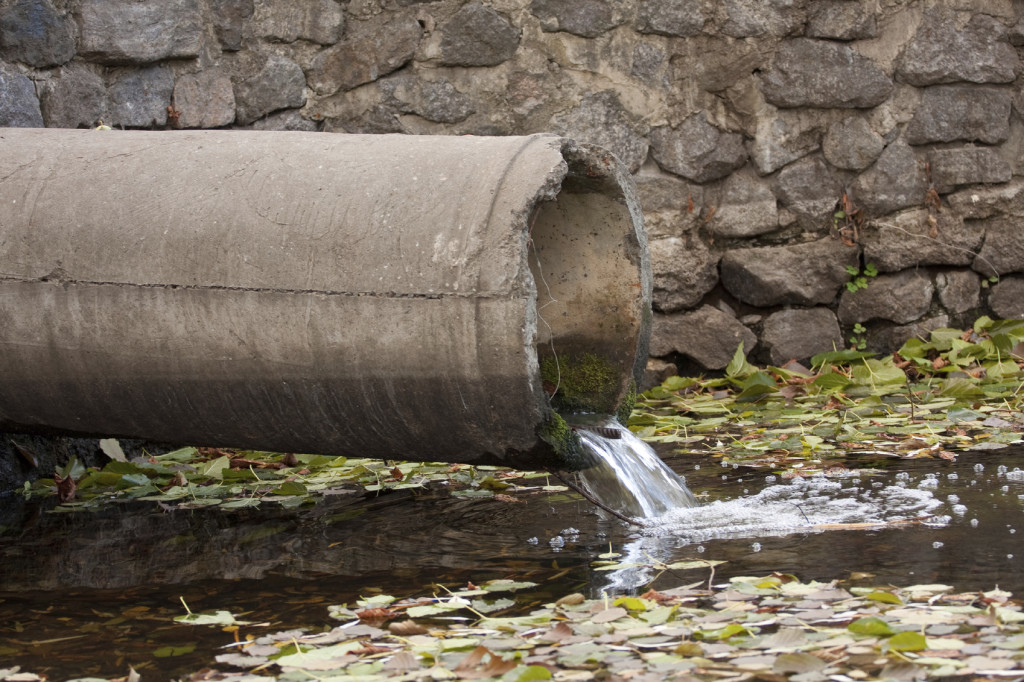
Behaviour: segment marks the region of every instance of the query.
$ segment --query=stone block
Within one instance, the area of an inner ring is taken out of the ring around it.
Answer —
[[[349,33],[336,45],[315,56],[309,71],[309,84],[318,95],[330,95],[340,90],[349,90],[362,84],[372,82],[402,67],[412,59],[423,35],[423,29],[414,18],[405,15],[385,16],[381,18],[349,25]]]
[[[633,172],[639,169],[648,155],[647,126],[638,117],[631,114],[623,105],[614,91],[607,90],[586,95],[577,106],[564,114],[555,116],[551,122],[551,129],[560,134],[604,147],[614,154]]]
[[[928,265],[970,265],[984,236],[984,231],[973,225],[964,222],[960,216],[948,209],[933,214],[924,208],[901,213],[885,221],[876,221],[862,228],[860,241],[864,249],[864,259],[866,263],[873,263],[880,272],[891,272]]]
[[[588,38],[594,38],[625,22],[620,2],[613,0],[531,0],[530,12],[540,20],[542,30],[549,32],[562,31]]]
[[[801,38],[783,42],[778,49],[771,69],[760,77],[761,90],[767,102],[782,107],[848,108],[872,108],[884,102],[893,91],[893,82],[880,66],[843,43]]]
[[[62,68],[58,77],[51,80],[41,99],[41,110],[47,127],[64,128],[72,128],[95,127],[101,119],[109,123],[107,90],[103,79],[85,64],[73,63]]]
[[[980,299],[981,285],[980,278],[975,272],[968,270],[950,270],[937,273],[935,277],[936,290],[941,304],[949,313],[958,314],[977,309],[980,305]]]
[[[706,20],[701,0],[640,0],[637,9],[635,27],[638,32],[681,37],[689,37],[697,35],[701,32]]]
[[[1012,176],[1012,170],[1009,164],[996,149],[985,147],[966,146],[964,147],[932,150],[929,154],[929,159],[932,182],[937,192],[946,194],[964,185],[1002,183],[1008,182]]]
[[[822,142],[822,150],[826,160],[835,167],[846,170],[863,170],[872,164],[879,156],[885,147],[885,143],[882,137],[872,130],[868,122],[859,116],[851,116],[830,125]]]
[[[925,89],[919,106],[906,129],[905,138],[909,144],[924,144],[940,142],[967,141],[977,141],[989,144],[999,144],[1009,138],[1009,122],[1012,103],[1012,92],[1007,89],[991,86],[951,85],[940,85]]]
[[[1008,83],[1014,81],[1019,65],[1019,60],[1015,50],[1008,40],[1008,29],[995,18],[982,13],[974,14],[966,25],[962,25],[954,11],[940,6],[927,10],[914,37],[904,50],[897,64],[896,74],[903,82],[919,86],[966,81],[976,83]]]
[[[652,327],[651,356],[664,357],[676,352],[689,357],[707,369],[724,369],[728,365],[741,341],[747,354],[757,345],[757,337],[735,317],[715,307],[704,305],[697,310],[680,314],[666,315],[655,314]]]
[[[847,246],[837,239],[830,238],[799,244],[758,247],[730,250],[721,259],[721,280],[726,290],[742,302],[757,306],[792,305],[808,306],[832,303],[849,278],[846,267],[859,265],[860,249],[854,246]]]
[[[140,128],[166,125],[168,118],[168,107],[171,103],[174,86],[174,74],[167,66],[151,66],[137,69],[122,69],[113,76],[108,91],[110,100],[109,125],[129,128]]]
[[[669,175],[653,175],[642,173],[635,178],[644,217],[644,224],[650,238],[677,237],[695,228],[700,221],[701,209],[704,203],[704,192],[703,187]]]
[[[990,276],[1024,272],[1024,239],[1022,239],[1022,224],[1024,224],[1024,215],[1000,215],[981,221],[969,221],[970,226],[984,227],[985,235],[983,244],[972,263],[972,268],[986,277]]]
[[[202,27],[198,0],[163,0],[159,2],[139,2],[135,0],[82,0],[80,15],[79,54],[85,59],[107,64],[142,64],[167,59],[198,57],[201,47]]]
[[[844,346],[842,334],[835,314],[828,308],[817,307],[809,309],[794,309],[782,310],[771,314],[765,319],[761,339],[763,343],[768,349],[770,361],[776,365],[782,365],[791,360],[803,362],[817,354],[834,350]]]
[[[0,55],[8,61],[17,62],[40,68],[46,68],[61,65],[71,60],[75,53],[75,41],[70,21],[55,9],[48,0],[17,0],[0,12]]]
[[[1024,178],[1018,178],[1001,185],[971,187],[954,192],[945,198],[950,208],[967,219],[983,219],[1002,214],[1009,214],[1024,217]]]
[[[678,374],[678,370],[675,364],[667,361],[656,358],[648,358],[642,378],[637,389],[642,392],[650,389],[661,384],[667,379]]]
[[[11,72],[0,68],[0,127],[43,127],[44,123],[40,109],[40,103],[35,90],[35,86],[29,78],[19,73]]]
[[[828,166],[821,156],[815,155],[807,157],[789,165],[780,171],[775,181],[775,193],[781,204],[794,214],[806,229],[815,230],[826,229],[831,226],[831,220],[842,194],[841,184],[834,178]]]
[[[738,38],[767,36],[781,37],[797,33],[806,19],[803,0],[725,0],[724,7],[727,18],[721,30],[724,35]]]
[[[306,102],[305,87],[306,82],[301,67],[285,57],[273,55],[267,61],[259,72],[244,80],[234,83],[234,93],[236,112],[236,122],[241,125],[249,124],[266,115],[281,109],[301,107]]]
[[[650,133],[650,143],[655,160],[664,169],[694,182],[703,183],[724,177],[746,164],[747,154],[741,134],[724,132],[709,123],[703,111],[687,118],[677,127],[663,126],[652,129]]]
[[[944,314],[939,314],[918,320],[906,325],[874,325],[868,334],[867,343],[867,350],[887,354],[900,347],[908,340],[912,338],[927,340],[934,329],[950,328],[950,317]]]
[[[251,128],[255,130],[270,131],[289,131],[316,132],[320,129],[316,122],[303,118],[298,110],[290,109],[273,113],[259,119],[252,124]]]
[[[299,40],[305,40],[323,45],[332,45],[339,40],[344,29],[344,14],[342,6],[337,0],[305,0],[301,3],[290,0],[256,0],[253,15],[256,33],[273,41],[290,43]]]
[[[989,305],[997,317],[1001,319],[1024,319],[1024,277],[1014,276],[1003,278],[993,286],[989,298]]]
[[[806,35],[810,37],[843,40],[854,40],[874,38],[878,33],[875,6],[869,3],[853,2],[846,0],[820,0],[811,4],[808,11],[808,20]]]
[[[255,10],[253,0],[210,0],[210,5],[216,37],[225,51],[236,51],[241,49],[245,26],[253,15]]]
[[[508,18],[491,8],[474,1],[460,8],[441,28],[441,63],[445,65],[470,67],[498,65],[510,59],[518,48],[522,31],[513,25]]]
[[[211,69],[192,74],[187,74],[178,78],[174,86],[173,93],[174,108],[178,113],[176,125],[181,128],[216,128],[231,124],[235,117],[235,102],[233,88],[230,78],[216,69]]]
[[[693,234],[687,234],[681,237],[672,237],[652,239],[649,244],[654,282],[653,301],[654,308],[662,312],[672,312],[695,306],[718,283],[718,258],[699,237]]]
[[[711,217],[707,224],[707,228],[714,236],[729,238],[743,238],[771,232],[779,228],[776,199],[767,180],[759,178],[751,172],[740,171],[732,174],[724,180],[715,213]]]
[[[922,318],[930,308],[935,288],[930,278],[918,271],[909,270],[893,274],[880,275],[872,280],[867,287],[853,292],[843,289],[838,309],[838,316],[841,324],[848,325],[876,320],[886,320],[900,324],[905,324]]]
[[[749,145],[751,158],[758,172],[763,175],[772,173],[820,148],[826,122],[818,112],[792,109],[788,110],[780,110],[769,107],[756,116],[754,139]]]
[[[872,217],[882,216],[904,208],[923,204],[928,187],[927,175],[922,164],[917,158],[913,150],[901,140],[897,140],[885,148],[873,166],[857,177],[850,189],[854,203]]]
[[[462,121],[469,117],[475,110],[470,98],[456,89],[447,79],[442,78],[436,81],[429,81],[410,74],[401,73],[379,81],[380,89],[385,96],[384,104],[400,112],[414,114],[428,120],[440,123],[454,123]]]

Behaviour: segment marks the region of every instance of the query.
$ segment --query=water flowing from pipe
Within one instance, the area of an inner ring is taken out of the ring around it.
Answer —
[[[651,447],[615,420],[610,420],[594,425],[578,426],[577,430],[592,464],[578,473],[584,488],[601,503],[625,515],[643,520],[658,517],[677,509],[697,506],[696,500],[683,479],[669,468]]]

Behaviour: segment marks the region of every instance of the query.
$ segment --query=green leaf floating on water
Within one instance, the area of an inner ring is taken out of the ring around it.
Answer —
[[[887,622],[879,618],[871,616],[857,619],[848,625],[848,630],[856,634],[887,637],[894,634],[894,631]]]

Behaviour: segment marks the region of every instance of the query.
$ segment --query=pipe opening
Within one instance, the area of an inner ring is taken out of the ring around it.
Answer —
[[[530,236],[529,263],[537,289],[537,333],[536,348],[543,386],[553,408],[562,415],[593,413],[614,416],[631,388],[643,317],[641,252],[634,223],[620,187],[605,175],[599,175],[589,166],[574,168],[570,160],[570,171],[558,196],[535,207]]]

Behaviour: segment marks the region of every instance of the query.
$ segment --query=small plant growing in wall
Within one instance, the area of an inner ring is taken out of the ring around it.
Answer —
[[[845,283],[846,288],[851,292],[855,292],[861,289],[866,289],[870,279],[875,277],[879,274],[877,269],[874,264],[869,263],[862,270],[856,266],[846,266],[846,272],[850,275],[851,279]]]
[[[849,340],[850,346],[852,350],[863,350],[866,348],[867,340],[866,335],[867,329],[859,322],[854,325],[852,332],[853,333]]]

